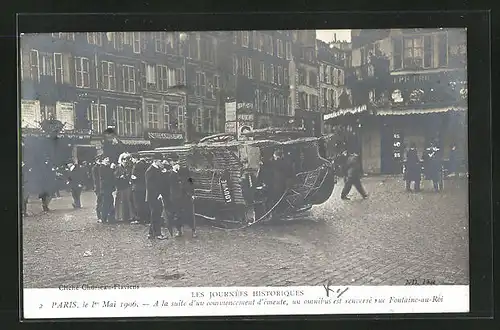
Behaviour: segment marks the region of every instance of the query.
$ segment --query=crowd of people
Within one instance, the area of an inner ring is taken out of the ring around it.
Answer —
[[[22,205],[23,211],[23,215],[28,215],[27,204],[30,198],[37,196],[42,202],[42,207],[44,212],[50,211],[49,207],[50,201],[54,198],[61,198],[60,191],[74,192],[73,191],[93,190],[93,183],[90,171],[91,167],[86,161],[80,165],[72,162],[62,165],[57,166],[52,163],[49,157],[40,162],[33,162],[33,164],[26,164],[23,160],[22,165],[22,179],[23,201]],[[74,203],[73,208],[80,208],[80,203]],[[75,179],[75,174],[79,177]]]
[[[414,142],[406,152],[403,170],[403,177],[406,184],[406,191],[410,192],[413,191],[417,192],[421,191],[421,185],[422,179],[431,181],[433,188],[436,192],[442,191],[444,186],[444,163],[442,151],[435,143],[431,143],[423,152],[421,158]],[[344,186],[341,193],[341,200],[350,200],[348,196],[353,185],[363,198],[367,198],[368,196],[361,182],[363,175],[361,160],[357,153],[344,150],[336,157],[336,170],[337,176],[344,179]],[[447,168],[447,175],[452,176],[458,176],[459,168],[459,162],[457,154],[456,145],[451,147]]]
[[[406,183],[406,189],[408,192],[412,191],[412,182],[413,184],[413,191],[418,192],[421,190],[422,173],[424,180],[432,181],[433,189],[437,192],[443,190],[444,184],[444,163],[442,150],[436,144],[432,143],[424,150],[421,158],[414,142],[412,143],[406,153],[406,157],[404,169],[404,179]],[[459,170],[456,146],[451,146],[447,169],[448,175],[453,176],[457,176]]]
[[[27,216],[27,206],[30,196],[36,196],[41,199],[43,211],[48,213],[51,199],[58,195],[62,181],[66,189],[70,191],[73,199],[73,208],[78,209],[82,207],[81,198],[82,191],[91,185],[96,195],[96,204],[95,208],[98,223],[111,224],[118,222],[124,222],[132,224],[144,224],[150,226],[148,238],[153,239],[165,239],[169,237],[162,232],[162,227],[166,227],[171,236],[182,236],[185,224],[191,228],[193,237],[197,237],[196,231],[193,200],[194,191],[188,168],[179,165],[179,157],[175,154],[166,159],[160,156],[153,160],[134,157],[128,153],[122,153],[116,163],[111,161],[109,157],[98,157],[92,166],[75,162],[65,166],[65,172],[51,165],[49,159],[35,169],[29,167],[22,163],[23,193],[23,214]]]

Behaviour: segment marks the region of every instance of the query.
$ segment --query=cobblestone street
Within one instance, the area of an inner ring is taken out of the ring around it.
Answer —
[[[226,231],[204,226],[199,227],[197,240],[190,237],[160,241],[151,241],[146,238],[147,226],[123,224],[107,225],[97,224],[94,211],[95,199],[93,192],[85,192],[82,198],[83,209],[73,211],[70,197],[67,193],[51,202],[52,213],[42,215],[40,202],[34,200],[28,207],[33,214],[23,220],[24,288],[45,288],[63,285],[107,285],[112,284],[148,286],[244,286],[321,285],[329,279],[336,285],[403,285],[410,279],[435,281],[435,284],[468,284],[468,233],[467,186],[465,181],[455,182],[445,181],[445,190],[440,193],[430,192],[430,183],[426,182],[422,193],[406,193],[401,178],[387,177],[367,177],[363,182],[370,197],[364,201],[353,188],[350,201],[341,201],[339,196],[342,184],[338,185],[329,201],[312,209],[303,219],[285,224],[260,225],[237,231]],[[91,251],[91,255],[84,257],[85,251]]]

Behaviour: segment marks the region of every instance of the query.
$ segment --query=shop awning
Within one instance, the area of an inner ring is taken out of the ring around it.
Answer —
[[[468,109],[465,107],[453,107],[451,108],[448,107],[444,108],[438,108],[416,109],[393,109],[381,110],[377,111],[377,115],[380,116],[405,115],[425,114],[436,113],[444,113],[452,111],[465,111]]]

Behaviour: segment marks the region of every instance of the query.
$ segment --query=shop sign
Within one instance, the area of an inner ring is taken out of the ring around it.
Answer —
[[[148,132],[147,135],[149,139],[153,139],[170,140],[182,140],[184,137],[182,133],[174,133],[154,132]]]
[[[344,114],[351,113],[353,114],[362,112],[367,110],[367,105],[364,105],[360,106],[356,106],[358,107],[340,109],[334,112],[326,114],[323,116],[323,120],[326,120],[334,118]]]
[[[63,130],[73,130],[74,128],[74,119],[75,115],[74,108],[74,104],[70,102],[57,102],[56,105],[56,119],[60,121],[64,124]]]
[[[254,115],[252,114],[239,114],[238,116],[238,120],[241,122],[252,122],[253,124],[254,119]]]
[[[226,121],[236,121],[236,102],[226,102],[225,105],[225,113]]]
[[[21,114],[20,118],[21,122],[21,128],[39,128],[40,126],[41,119],[40,102],[36,100],[21,100]]]
[[[397,131],[396,130],[393,134],[393,157],[395,161],[400,161],[402,160],[403,142],[403,138],[401,132]]]
[[[226,122],[225,125],[225,132],[228,133],[237,133],[237,123],[235,122]]]
[[[249,110],[253,109],[253,104],[251,103],[245,102],[241,102],[237,104],[237,108],[238,110],[243,109],[249,109]]]

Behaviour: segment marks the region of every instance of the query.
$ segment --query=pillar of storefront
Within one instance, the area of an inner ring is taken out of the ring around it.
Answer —
[[[380,130],[377,124],[377,118],[373,117],[363,123],[360,130],[361,140],[361,152],[362,166],[365,174],[380,174],[381,170],[381,139]]]

